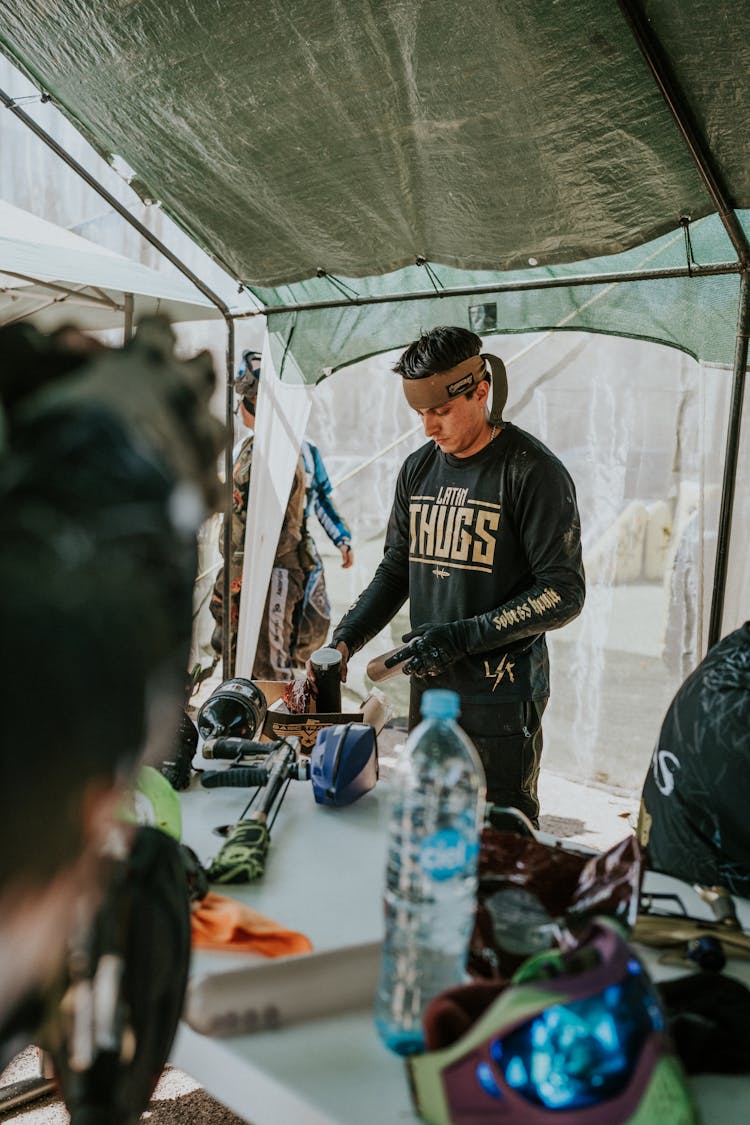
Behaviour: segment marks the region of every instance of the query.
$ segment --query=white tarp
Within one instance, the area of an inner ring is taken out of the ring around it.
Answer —
[[[63,323],[72,322],[85,329],[100,330],[121,327],[125,313],[125,295],[132,295],[134,320],[151,313],[162,313],[174,322],[194,321],[221,318],[219,310],[185,279],[151,269],[0,200],[0,325],[29,317],[42,330],[51,330]]]
[[[250,477],[243,572],[243,595],[240,600],[235,675],[251,677],[261,621],[275,555],[295,470],[311,407],[311,388],[281,382],[278,378],[266,334],[261,363],[262,376],[258,396],[252,470]]]

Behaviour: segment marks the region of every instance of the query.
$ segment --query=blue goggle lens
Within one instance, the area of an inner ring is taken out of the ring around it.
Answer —
[[[657,1000],[638,962],[632,961],[625,979],[592,997],[552,1006],[503,1037],[493,1040],[490,1049],[491,1060],[509,1087],[532,1103],[551,1110],[569,1110],[593,1105],[617,1096],[623,1091],[631,1077],[648,1036],[663,1029],[664,1022]],[[496,1097],[502,1096],[498,1084],[489,1082],[492,1069],[487,1063],[477,1070],[477,1079],[482,1089]]]

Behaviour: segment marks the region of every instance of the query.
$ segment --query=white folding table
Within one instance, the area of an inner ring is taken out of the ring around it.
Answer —
[[[355,1011],[344,1016],[326,1018],[264,1032],[224,1038],[205,1037],[182,1023],[170,1061],[198,1080],[213,1096],[254,1125],[395,1125],[418,1122],[410,1101],[403,1062],[383,1048],[375,1032],[370,1011]],[[218,888],[290,928],[306,933],[318,951],[381,939],[387,793],[385,782],[352,806],[337,809],[316,807],[309,782],[292,782],[271,833],[271,846],[263,879],[251,885]],[[211,828],[236,821],[248,796],[239,789],[204,790],[196,786],[182,796],[183,838],[206,863],[222,844]],[[745,1125],[750,1118],[750,1082],[747,1077],[731,1078],[709,1075],[692,1079],[690,1084],[706,1125]],[[654,891],[677,891],[690,914],[709,917],[709,910],[686,883],[648,873],[645,888]],[[241,967],[245,962],[241,954],[196,953],[192,970],[197,973]],[[685,971],[657,966],[654,952],[644,954],[658,978],[680,975]],[[745,962],[732,961],[732,971],[750,985],[750,973]],[[738,910],[743,926],[750,930],[750,903],[741,901]]]

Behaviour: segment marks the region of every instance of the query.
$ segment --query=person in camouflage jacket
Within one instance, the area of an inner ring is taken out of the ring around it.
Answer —
[[[300,551],[305,513],[306,485],[304,464],[301,455],[297,464],[276,552],[259,634],[252,675],[255,679],[282,680],[291,677],[295,631],[295,618],[304,594],[305,576],[300,560]],[[232,667],[235,663],[240,599],[242,589],[245,537],[254,437],[252,432],[244,441],[234,462],[232,503],[230,609],[229,620]],[[234,388],[241,397],[239,409],[243,422],[250,428],[254,427],[260,365],[260,355],[248,351]],[[224,567],[218,573],[210,603],[210,609],[216,623],[211,643],[216,652],[221,653],[225,621],[223,589]]]

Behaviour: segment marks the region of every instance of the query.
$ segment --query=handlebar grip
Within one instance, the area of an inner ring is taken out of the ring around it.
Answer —
[[[268,779],[268,770],[264,767],[234,767],[224,770],[203,772],[201,776],[201,785],[206,788],[231,787],[245,788],[264,785]]]
[[[202,748],[202,756],[207,759],[233,760],[240,755],[247,757],[254,756],[266,756],[278,746],[278,742],[262,743],[237,737],[220,737],[204,741]]]

